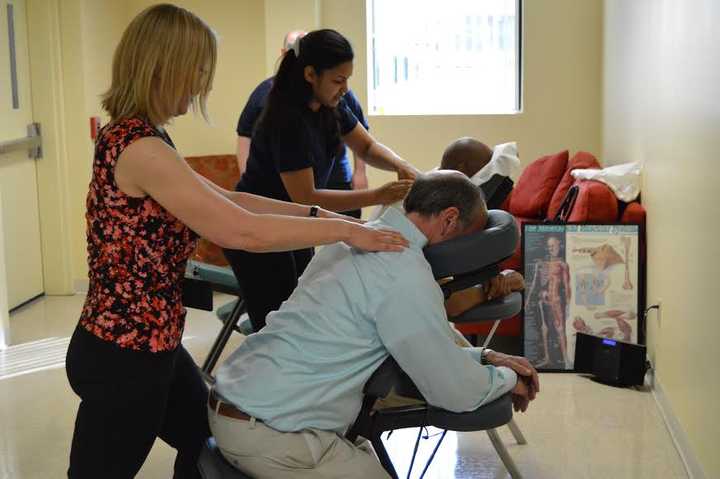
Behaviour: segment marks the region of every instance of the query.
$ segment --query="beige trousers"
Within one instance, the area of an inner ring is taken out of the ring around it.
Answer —
[[[386,479],[390,477],[381,466],[376,457],[369,442],[365,441],[356,445],[334,432],[312,429],[295,432],[283,432],[277,431],[258,421],[246,421],[219,415],[213,410],[208,409],[209,423],[219,449],[225,458],[238,469],[256,479],[296,479],[319,478],[368,479]]]

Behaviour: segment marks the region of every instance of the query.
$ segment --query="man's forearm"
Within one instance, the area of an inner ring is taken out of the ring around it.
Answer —
[[[445,301],[445,305],[448,316],[452,317],[457,316],[477,305],[481,304],[491,299],[488,294],[484,285],[478,285],[454,293]],[[511,292],[524,290],[524,280],[521,274],[512,270],[504,270],[501,274],[510,293]]]

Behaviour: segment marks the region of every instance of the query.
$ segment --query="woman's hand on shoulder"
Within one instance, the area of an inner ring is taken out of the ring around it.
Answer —
[[[349,237],[345,242],[351,246],[366,251],[376,252],[383,251],[401,252],[409,245],[408,241],[399,232],[385,229],[375,229],[365,225],[354,224]]]

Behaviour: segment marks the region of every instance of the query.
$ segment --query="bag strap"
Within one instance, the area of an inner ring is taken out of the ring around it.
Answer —
[[[573,209],[579,192],[579,188],[577,185],[573,185],[568,191],[565,196],[561,205],[557,213],[553,219],[553,222],[562,223],[566,223]]]

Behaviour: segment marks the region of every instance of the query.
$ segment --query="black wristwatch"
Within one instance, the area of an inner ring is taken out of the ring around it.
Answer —
[[[488,361],[488,357],[489,353],[494,352],[492,349],[488,348],[483,348],[481,352],[481,364],[485,365],[489,365],[491,363]]]
[[[319,207],[316,205],[314,205],[310,207],[309,215],[307,216],[312,217],[318,217]]]

